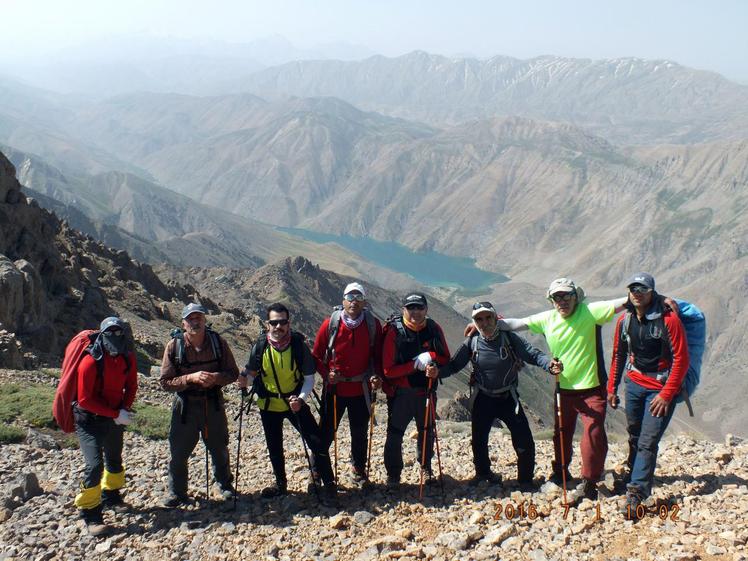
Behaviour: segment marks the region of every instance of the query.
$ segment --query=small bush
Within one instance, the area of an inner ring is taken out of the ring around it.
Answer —
[[[52,405],[55,389],[48,386],[31,384],[24,386],[13,383],[0,385],[0,421],[4,423],[11,423],[20,419],[34,427],[41,428],[57,428],[52,415]]]
[[[21,442],[25,439],[26,433],[23,429],[12,425],[2,424],[0,427],[0,444],[4,444],[17,443]]]
[[[148,438],[159,440],[168,438],[171,415],[171,410],[165,407],[158,406],[142,403],[136,405],[136,417],[134,423],[127,428]]]

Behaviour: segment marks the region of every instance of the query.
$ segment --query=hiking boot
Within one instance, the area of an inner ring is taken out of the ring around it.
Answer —
[[[219,489],[219,496],[222,500],[226,501],[230,500],[234,497],[236,492],[232,484],[230,483],[223,485],[218,485]]]
[[[490,485],[499,485],[503,482],[501,476],[491,471],[484,473],[477,473],[469,480],[468,484],[472,486],[477,486],[482,482],[486,482]]]
[[[400,476],[392,476],[388,475],[386,483],[386,486],[389,491],[394,491],[396,492],[400,490],[401,483],[400,482]]]
[[[337,487],[336,482],[332,481],[325,484],[322,488],[320,496],[323,504],[327,506],[337,506],[337,499],[338,495],[337,491]]]
[[[538,491],[538,487],[533,480],[528,481],[518,481],[519,490],[523,493],[534,493]]]
[[[111,528],[103,522],[103,508],[100,503],[98,506],[90,509],[80,509],[80,515],[86,525],[87,532],[92,536],[97,537],[102,536],[108,533]]]
[[[626,500],[623,509],[623,515],[626,520],[630,520],[635,522],[646,516],[646,509],[638,507],[643,503],[644,498],[635,486],[630,486],[626,494]]]
[[[262,489],[260,494],[262,498],[273,498],[286,495],[288,493],[286,483],[277,483]]]
[[[365,469],[361,467],[353,466],[352,471],[352,479],[355,485],[362,487],[368,484],[369,480]]]
[[[191,504],[191,498],[186,494],[170,492],[166,496],[162,501],[161,505],[166,508],[174,508],[181,505],[187,505]]]
[[[588,499],[595,502],[598,498],[598,494],[597,483],[590,480],[585,479],[582,486],[582,497]]]
[[[129,506],[124,502],[119,489],[115,490],[102,490],[102,505],[104,509],[112,510],[116,513],[123,513],[129,511]]]
[[[307,485],[307,493],[315,493],[315,487],[322,487],[322,481],[321,477],[318,472],[312,471],[310,474]]]
[[[562,472],[558,471],[554,471],[554,472],[548,480],[549,481],[560,487],[564,486],[563,485],[563,477]],[[567,485],[572,480],[570,473],[567,468],[565,473],[565,477]]]
[[[428,486],[436,485],[438,482],[437,478],[434,475],[431,467],[423,468],[423,474],[424,484]]]

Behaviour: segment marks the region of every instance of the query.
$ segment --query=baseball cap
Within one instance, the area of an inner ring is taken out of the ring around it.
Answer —
[[[183,319],[187,318],[190,314],[195,313],[200,313],[206,316],[207,312],[205,307],[200,304],[196,303],[190,303],[183,308],[181,316]]]
[[[427,305],[427,301],[425,295],[417,292],[412,292],[414,293],[410,293],[403,298],[402,303],[403,307],[407,307],[409,305],[420,305],[426,307]]]
[[[352,282],[345,286],[343,295],[345,295],[355,291],[358,291],[361,295],[365,297],[366,293],[363,287],[360,283],[356,282]]]
[[[653,290],[655,289],[655,281],[652,275],[647,273],[641,272],[637,273],[630,278],[626,286],[629,287],[635,284],[642,285]]]
[[[124,321],[117,317],[112,316],[106,318],[101,322],[99,330],[103,332],[110,328],[115,327],[119,329],[126,329],[126,325]]]
[[[474,318],[482,312],[489,312],[493,314],[496,314],[495,310],[493,306],[490,302],[485,301],[481,302],[477,302],[473,305],[472,309],[472,313],[471,317]]]

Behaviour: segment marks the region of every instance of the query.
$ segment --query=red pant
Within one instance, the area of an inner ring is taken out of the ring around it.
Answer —
[[[582,462],[581,478],[597,482],[601,477],[603,471],[608,448],[607,438],[604,425],[606,412],[606,397],[602,387],[598,387],[589,390],[579,391],[561,391],[561,406],[564,448],[563,452],[564,468],[568,468],[572,457],[574,431],[578,415],[581,419],[584,429],[580,447]],[[555,460],[552,465],[555,472],[560,473],[562,463],[559,433],[559,420],[556,414],[554,432],[554,439]]]

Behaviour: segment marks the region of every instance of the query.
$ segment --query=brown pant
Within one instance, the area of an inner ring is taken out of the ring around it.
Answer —
[[[573,443],[573,437],[578,416],[580,417],[584,428],[580,446],[582,464],[581,477],[594,482],[599,481],[603,472],[608,446],[607,438],[604,425],[606,412],[606,396],[601,386],[590,390],[578,391],[561,391],[561,408],[564,446],[563,455],[563,467],[567,469],[572,457]],[[558,414],[555,418],[554,437],[555,460],[553,464],[554,472],[560,473],[562,465]]]

